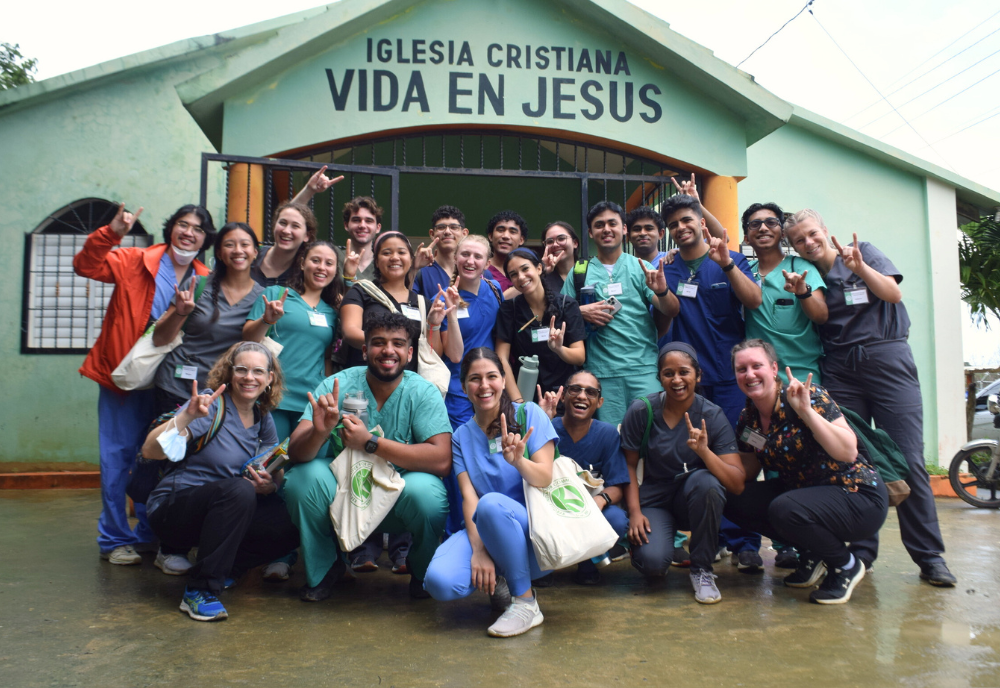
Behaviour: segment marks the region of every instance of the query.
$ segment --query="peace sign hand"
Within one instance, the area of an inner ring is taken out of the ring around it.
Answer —
[[[543,393],[540,385],[536,385],[537,391],[538,404],[550,419],[554,418],[556,414],[558,404],[563,395],[564,390],[562,386],[555,392],[551,391]]]
[[[434,260],[434,251],[439,240],[438,238],[434,238],[426,248],[422,241],[418,246],[415,254],[414,263],[414,268],[416,271],[432,264]]]
[[[286,288],[279,300],[269,301],[266,296],[262,295],[265,306],[265,311],[262,317],[267,324],[274,324],[283,317],[284,311],[283,307],[288,294],[288,289]]]
[[[691,196],[700,202],[700,197],[695,182],[695,176],[693,172],[689,181],[687,180],[678,182],[676,178],[671,177],[671,181],[680,194]]]
[[[327,169],[326,164],[322,168],[312,175],[307,184],[309,188],[314,194],[323,192],[344,179],[343,175],[330,179],[326,177],[324,173]]]
[[[645,263],[642,259],[637,257],[645,276],[645,280],[646,284],[655,294],[659,294],[667,290],[667,284],[665,275],[661,269],[653,268],[647,269]]]
[[[197,381],[192,379],[192,394],[188,404],[183,411],[178,412],[177,424],[185,427],[196,419],[208,416],[210,406],[221,394],[226,388],[225,384],[220,385],[219,389],[211,394],[199,394]]]
[[[174,305],[176,314],[187,317],[194,309],[195,303],[193,293],[193,289],[187,290],[181,290],[175,284],[175,291],[176,295]]]
[[[345,251],[345,258],[343,270],[343,276],[348,279],[354,279],[356,276],[359,263],[361,258],[360,254],[353,251],[352,248],[351,239],[347,239]]]
[[[784,290],[797,295],[801,295],[806,293],[807,289],[805,278],[808,273],[807,269],[800,275],[794,272],[788,272],[782,269],[782,274],[786,281],[784,286]]]
[[[320,396],[317,401],[310,392],[306,394],[313,411],[312,422],[315,430],[322,435],[329,435],[340,421],[340,415],[338,402],[339,396],[339,380],[335,378],[332,392]]]
[[[865,267],[865,264],[856,232],[853,235],[853,245],[843,248],[835,237],[831,237],[834,246],[838,251],[846,267],[855,274],[861,276],[861,273]]]
[[[689,436],[687,442],[688,446],[697,454],[700,456],[708,451],[708,434],[706,422],[703,417],[701,421],[701,428],[699,429],[693,426],[690,419],[689,413],[685,412],[685,418]]]
[[[703,232],[705,239],[709,246],[709,257],[721,267],[727,267],[732,260],[729,253],[728,244],[728,234],[725,239],[711,236],[707,228],[703,228]]]
[[[524,458],[526,444],[528,439],[533,432],[533,427],[529,427],[528,431],[523,437],[518,433],[509,433],[507,427],[506,414],[501,414],[501,434],[502,452],[505,460],[512,465],[515,465],[518,460]]]
[[[119,204],[117,212],[109,224],[110,228],[120,237],[124,237],[133,227],[143,210],[142,206],[134,215],[124,210],[124,202]]]
[[[562,327],[557,327],[555,316],[552,316],[550,321],[549,332],[549,336],[547,342],[548,346],[553,352],[557,352],[564,344],[564,340],[566,329],[566,324],[564,320]]]
[[[809,373],[804,384],[794,377],[790,368],[786,366],[786,375],[789,381],[786,393],[789,404],[800,418],[811,408],[811,387],[812,373]]]

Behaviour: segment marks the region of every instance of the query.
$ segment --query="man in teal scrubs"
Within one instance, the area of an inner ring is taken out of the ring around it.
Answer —
[[[669,291],[662,271],[653,269],[650,264],[623,251],[625,216],[621,207],[612,202],[602,201],[592,207],[587,216],[589,232],[597,248],[597,253],[586,266],[582,286],[595,286],[595,303],[581,306],[582,317],[594,328],[587,340],[587,367],[599,380],[606,401],[598,413],[600,420],[616,425],[620,423],[631,401],[661,389],[657,376],[657,326],[650,311],[651,304],[657,317],[667,320],[679,311],[678,299]],[[578,300],[575,270],[565,281],[562,292]],[[616,304],[621,307],[615,313]]]
[[[337,483],[329,466],[333,457],[331,431],[339,430],[343,446],[377,455],[395,466],[406,482],[391,512],[376,529],[391,534],[409,532],[414,537],[409,556],[410,596],[424,599],[423,577],[443,533],[449,506],[442,478],[451,471],[451,424],[439,389],[405,367],[413,353],[409,332],[409,320],[401,314],[384,312],[371,315],[367,322],[365,352],[368,366],[350,368],[324,380],[312,394],[289,444],[289,456],[296,465],[288,473],[283,492],[292,520],[299,529],[307,580],[300,597],[305,601],[325,600],[347,567],[339,551],[328,510],[336,494]],[[368,427],[352,415],[343,417],[339,411],[345,394],[361,391],[368,402]],[[368,430],[380,425],[384,435],[378,438]]]
[[[783,215],[781,208],[773,203],[754,203],[745,210],[741,219],[746,240],[755,250],[757,259],[749,264],[762,292],[761,306],[746,309],[746,338],[758,338],[769,342],[774,346],[779,358],[779,374],[784,384],[788,384],[785,367],[790,367],[794,376],[803,381],[811,372],[814,385],[822,384],[819,363],[824,351],[819,334],[813,323],[820,325],[827,321],[828,313],[825,298],[826,285],[818,268],[808,261],[794,254],[786,256],[781,248]]]

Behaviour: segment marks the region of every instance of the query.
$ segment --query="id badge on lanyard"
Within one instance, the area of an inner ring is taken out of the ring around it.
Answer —
[[[678,284],[676,293],[679,296],[693,299],[697,297],[699,285],[691,279],[680,281]]]

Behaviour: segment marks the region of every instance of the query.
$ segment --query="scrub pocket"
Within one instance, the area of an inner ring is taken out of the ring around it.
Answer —
[[[732,307],[730,297],[731,293],[728,282],[722,282],[708,285],[708,288],[703,288],[699,290],[699,298],[705,298],[709,313],[714,317],[721,319],[725,319],[730,317],[732,313]]]

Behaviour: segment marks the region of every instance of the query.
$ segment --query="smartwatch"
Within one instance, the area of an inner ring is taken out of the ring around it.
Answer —
[[[800,300],[804,300],[811,297],[813,291],[811,285],[806,284],[806,292],[803,294],[796,294],[796,298]]]
[[[379,437],[373,434],[372,436],[366,443],[364,447],[365,452],[369,454],[376,454]]]
[[[603,497],[606,501],[608,506],[612,505],[612,500],[609,495],[605,492],[602,492],[598,494],[598,496]]]

